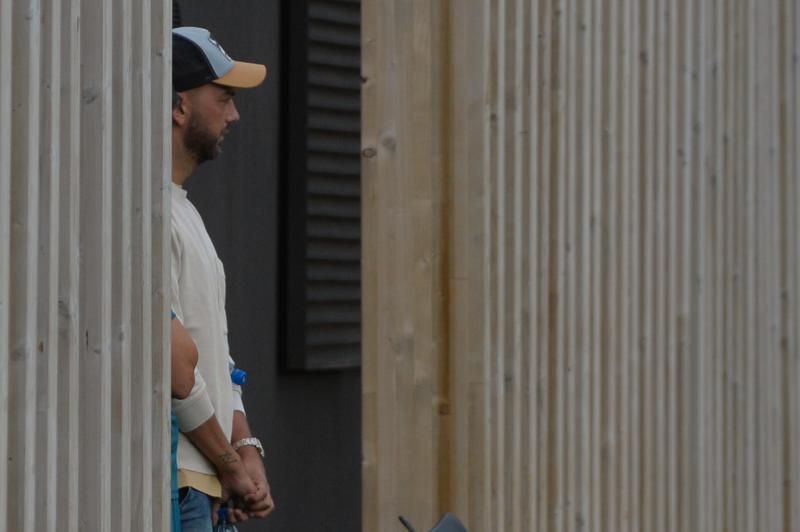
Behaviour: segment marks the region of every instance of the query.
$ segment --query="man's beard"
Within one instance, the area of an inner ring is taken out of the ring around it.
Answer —
[[[221,153],[220,142],[221,136],[215,136],[206,128],[202,125],[201,121],[197,115],[193,114],[189,120],[185,134],[184,141],[186,148],[193,156],[198,165],[206,161],[214,159]]]

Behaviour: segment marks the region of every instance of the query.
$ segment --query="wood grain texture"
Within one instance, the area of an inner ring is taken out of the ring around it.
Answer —
[[[799,530],[800,522],[797,389],[799,346],[797,328],[800,282],[799,71],[800,10],[789,0],[577,2],[573,0],[441,2],[446,18],[431,17],[431,32],[447,36],[447,46],[414,36],[412,20],[401,15],[417,3],[364,2],[362,70],[365,74],[362,148],[376,147],[381,133],[391,130],[397,147],[423,138],[432,146],[445,145],[443,163],[429,151],[377,152],[364,160],[363,216],[371,244],[364,247],[364,448],[372,451],[397,439],[397,426],[416,426],[411,446],[440,445],[434,461],[407,465],[400,451],[370,452],[364,478],[364,530],[388,530],[399,512],[424,529],[443,511],[455,510],[472,530],[712,531]],[[380,247],[388,239],[395,246],[420,246],[445,258],[439,266],[449,289],[444,293],[447,319],[444,329],[405,329],[408,343],[429,342],[446,348],[414,353],[419,368],[445,358],[437,389],[396,387],[407,377],[408,359],[393,352],[391,324],[420,320],[442,296],[414,278]],[[434,439],[429,413],[412,409],[432,395],[446,400],[451,439]],[[438,187],[447,193],[443,201],[420,204],[413,223],[397,215],[398,199]],[[403,496],[409,473],[426,479],[436,491],[410,501]],[[420,113],[431,117],[423,130],[392,126]],[[409,85],[401,73],[420,67],[428,73]],[[441,241],[420,233],[446,226]],[[445,121],[431,107],[437,101],[446,107]]]
[[[75,531],[167,530],[169,521],[169,398],[168,303],[164,297],[168,266],[168,179],[170,152],[168,144],[169,4],[163,1],[37,0],[14,2],[0,2],[0,339],[0,456],[0,530]],[[154,294],[139,291],[134,281],[147,278]],[[144,315],[149,327],[136,327]],[[146,373],[140,370],[143,359],[147,359]],[[160,119],[138,119],[149,114]],[[146,196],[135,196],[146,187]]]
[[[1,0],[0,5],[0,338],[9,338],[9,321],[11,302],[10,285],[11,263],[10,253],[11,239],[11,141],[11,84],[12,64],[11,60],[12,48],[11,42],[12,8],[10,0]],[[0,435],[0,457],[7,457],[9,448],[7,435],[9,427],[9,375],[10,343],[4,340],[0,345]],[[7,515],[8,463],[7,459],[0,459],[0,515]],[[0,522],[0,532],[6,532],[9,524],[3,518]]]

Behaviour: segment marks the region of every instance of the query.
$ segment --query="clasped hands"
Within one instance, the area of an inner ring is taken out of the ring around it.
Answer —
[[[214,503],[212,517],[213,524],[217,523],[219,507],[224,504],[229,508],[228,521],[232,523],[242,522],[252,518],[264,518],[274,510],[274,503],[261,456],[255,448],[249,447],[243,447],[219,472],[219,476],[222,487],[222,497]]]

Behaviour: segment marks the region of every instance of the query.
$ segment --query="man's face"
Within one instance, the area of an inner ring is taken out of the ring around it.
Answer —
[[[186,92],[189,111],[183,140],[188,151],[193,154],[197,164],[216,158],[221,152],[221,145],[232,124],[240,119],[233,100],[235,94],[233,90],[229,88],[212,84],[208,84]]]

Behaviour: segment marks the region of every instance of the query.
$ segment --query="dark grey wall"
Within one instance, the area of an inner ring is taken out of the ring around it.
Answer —
[[[245,403],[253,432],[264,441],[269,477],[278,509],[267,520],[241,525],[240,531],[360,531],[360,374],[356,371],[315,374],[286,374],[279,371],[277,347],[278,275],[279,150],[281,77],[281,19],[279,0],[185,0],[181,2],[183,24],[207,27],[233,58],[264,63],[268,66],[268,81],[259,89],[240,91],[235,100],[242,118],[226,138],[220,159],[204,164],[187,184],[189,196],[202,215],[226,270],[229,341],[237,365],[250,372],[245,391]]]

